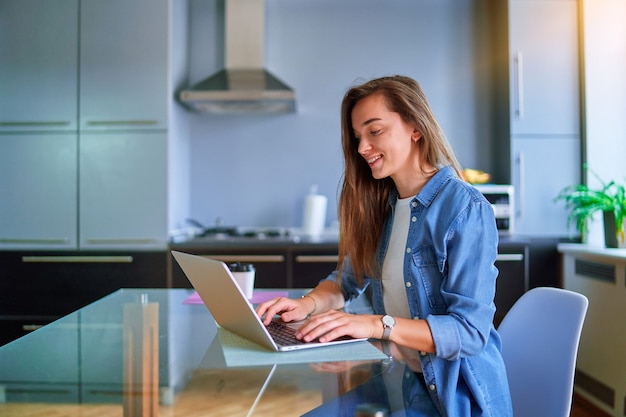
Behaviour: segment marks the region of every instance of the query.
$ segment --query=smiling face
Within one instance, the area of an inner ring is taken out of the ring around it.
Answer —
[[[390,111],[387,106],[383,94],[375,93],[360,100],[354,105],[351,115],[351,122],[355,137],[358,141],[358,152],[367,162],[374,178],[379,179],[391,177],[402,197],[407,196],[416,188],[416,179],[421,173],[419,165],[419,149],[416,144],[422,135],[415,128],[404,121],[398,113]]]

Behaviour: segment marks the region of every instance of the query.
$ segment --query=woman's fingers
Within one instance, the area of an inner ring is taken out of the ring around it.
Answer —
[[[259,304],[256,310],[257,313],[265,325],[269,324],[275,315],[280,315],[283,321],[287,322],[300,320],[306,317],[306,314],[299,300],[295,300],[283,297],[278,297],[263,303]]]
[[[273,299],[262,303],[257,306],[256,311],[258,315],[263,321],[267,326],[274,316],[282,311],[284,302],[283,301],[283,297],[277,297]]]
[[[311,341],[318,339],[322,342],[330,341],[343,336],[359,337],[370,337],[371,333],[371,316],[362,316],[350,314],[339,311],[332,311],[314,316],[302,325],[298,330],[297,337],[305,341]]]

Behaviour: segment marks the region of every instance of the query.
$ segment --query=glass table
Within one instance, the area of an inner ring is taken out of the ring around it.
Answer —
[[[411,369],[409,360],[399,359],[396,346],[383,346],[377,341],[313,349],[303,352],[272,352],[219,328],[204,305],[191,303],[194,291],[183,289],[122,289],[0,348],[0,417],[49,415],[70,416],[342,416],[429,416],[437,414],[428,396],[420,393],[421,380]],[[297,298],[304,290],[291,290],[285,294]]]

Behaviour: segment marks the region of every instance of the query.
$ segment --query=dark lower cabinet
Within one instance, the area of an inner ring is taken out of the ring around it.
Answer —
[[[226,243],[222,247],[194,246],[174,247],[175,250],[217,259],[227,263],[236,262],[252,263],[255,267],[255,287],[262,288],[311,288],[333,271],[337,265],[337,243],[311,244],[284,243],[286,244],[264,245],[258,242],[256,245],[246,244],[239,246]],[[175,260],[170,256],[171,270],[171,286],[175,288],[191,288],[191,285]]]
[[[236,262],[253,264],[255,268],[255,287],[262,288],[287,288],[287,276],[288,272],[287,263],[287,252],[282,249],[265,248],[247,249],[211,249],[196,248],[180,250],[184,252],[208,257],[214,259],[220,260],[228,264]],[[176,288],[190,288],[192,287],[182,270],[174,258],[170,254],[171,272],[171,287]]]
[[[560,242],[579,243],[577,240],[573,241],[564,237],[532,237],[525,239],[513,239],[501,242],[499,246],[499,256],[496,265],[500,272],[497,282],[495,302],[497,309],[494,321],[498,325],[503,317],[522,294],[530,289],[537,287],[561,287],[560,257],[556,247]]]
[[[495,299],[496,311],[494,319],[496,326],[500,323],[506,314],[517,300],[529,289],[529,246],[526,244],[500,244],[496,263],[499,273],[496,283],[496,290]]]
[[[23,317],[17,316],[5,316],[0,318],[0,346],[25,335],[46,325],[54,321],[58,317],[50,316],[27,316]]]
[[[288,285],[293,288],[314,288],[321,280],[325,278],[337,268],[338,257],[336,248],[329,248],[325,249],[294,250],[291,255],[292,265],[292,272],[290,275],[291,280]]]
[[[4,344],[43,325],[72,312],[121,288],[165,288],[167,283],[167,251],[148,252],[35,252],[5,251],[0,253],[0,344]]]
[[[281,245],[251,244],[239,244],[228,242],[212,246],[207,246],[186,244],[172,249],[218,259],[227,262],[245,262],[254,263],[256,270],[255,286],[261,288],[312,288],[337,268],[338,252],[337,243],[306,244],[286,243]],[[504,239],[500,242],[496,265],[499,270],[499,275],[496,284],[496,294],[495,298],[496,310],[494,321],[497,325],[521,295],[529,289],[529,275],[530,241],[523,239]],[[171,270],[171,286],[175,288],[191,288],[191,285],[174,259],[170,255]]]
[[[169,251],[142,252],[86,252],[2,251],[0,255],[0,345],[72,312],[121,288],[191,288],[190,284]],[[181,246],[174,245],[172,249],[220,259],[226,262],[252,262],[256,269],[256,286],[260,288],[312,288],[337,267],[337,243],[320,243],[248,244],[216,245],[212,247],[185,244]],[[497,325],[519,297],[530,288],[540,285],[553,285],[551,278],[558,267],[558,257],[552,256],[556,249],[556,241],[541,241],[536,250],[531,248],[532,244],[524,240],[501,240],[496,265],[499,270],[495,301],[497,310],[494,321]],[[535,270],[529,280],[529,271]],[[538,261],[533,263],[531,257]]]

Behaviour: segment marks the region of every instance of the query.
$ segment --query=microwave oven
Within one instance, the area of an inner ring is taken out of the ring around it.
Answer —
[[[475,185],[475,188],[482,193],[491,204],[494,211],[498,230],[500,235],[511,235],[514,231],[514,220],[515,216],[514,205],[514,187],[511,185],[487,184],[480,185]]]

